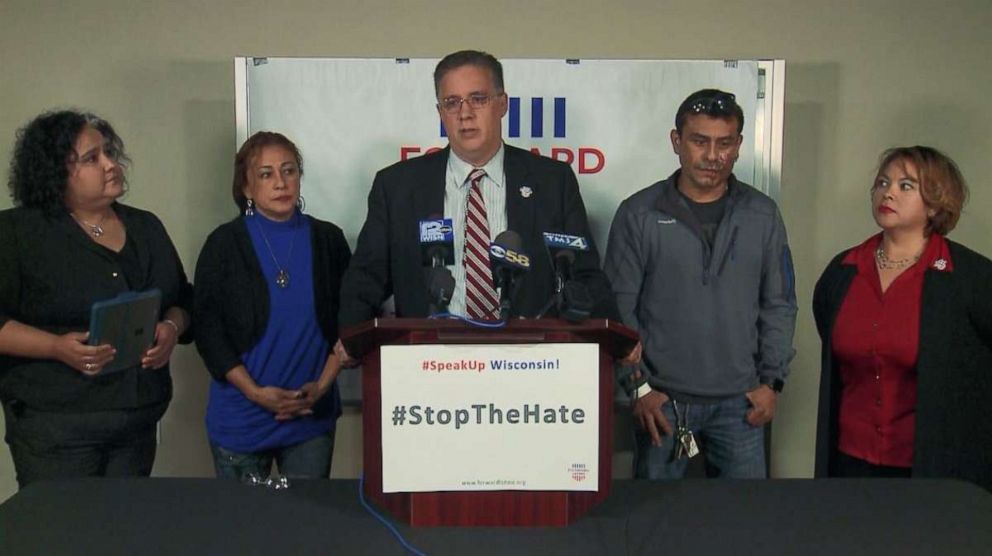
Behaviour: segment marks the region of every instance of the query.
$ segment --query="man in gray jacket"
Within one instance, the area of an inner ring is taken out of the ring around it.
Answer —
[[[771,421],[794,351],[792,344],[796,313],[793,268],[783,221],[773,200],[734,177],[732,171],[741,146],[744,115],[732,94],[709,88],[692,94],[679,107],[670,140],[682,167],[668,178],[630,196],[619,207],[612,224],[605,265],[625,323],[640,331],[644,356],[632,390],[638,441],[635,468],[636,477],[658,479],[683,477],[688,459],[703,449],[708,477],[765,478],[764,425]]]

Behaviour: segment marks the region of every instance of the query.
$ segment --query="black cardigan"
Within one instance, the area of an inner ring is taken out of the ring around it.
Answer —
[[[90,238],[64,210],[50,216],[37,209],[18,207],[0,212],[0,328],[11,319],[56,334],[88,330],[91,305],[96,301],[110,299],[125,291],[157,288],[162,291],[161,313],[174,306],[191,312],[193,294],[176,251],[162,223],[150,212],[116,203],[112,206],[123,223],[137,259],[136,272],[127,275],[135,282],[128,285],[120,260]],[[81,412],[115,409],[131,409],[168,401],[171,397],[172,385],[168,366],[158,370],[134,368],[117,373],[88,377],[56,360],[0,357],[0,397],[5,402],[18,400],[35,409],[64,412]],[[187,344],[193,336],[188,329],[180,341]]]
[[[198,322],[195,335],[197,348],[212,376],[223,381],[227,372],[242,364],[241,355],[254,347],[264,334],[270,311],[269,285],[263,275],[244,218],[238,217],[214,230],[207,239],[198,259],[195,275],[194,321]],[[311,228],[314,296],[317,319],[325,338],[332,346],[337,340],[337,318],[341,278],[348,265],[351,253],[341,229],[333,224],[308,216]]]
[[[912,474],[921,477],[954,477],[974,482],[992,491],[992,422],[989,418],[989,406],[992,402],[992,261],[955,242],[948,241],[953,271],[943,272],[930,268],[925,272],[921,303],[919,347],[917,363],[917,407]],[[847,250],[834,258],[819,279],[814,290],[813,309],[822,345],[815,473],[817,477],[831,476],[837,452],[837,423],[841,386],[837,368],[832,358],[831,340],[834,322],[856,272],[856,266],[842,263]]]

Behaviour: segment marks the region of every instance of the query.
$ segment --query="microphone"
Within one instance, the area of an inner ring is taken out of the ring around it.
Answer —
[[[450,270],[444,267],[432,268],[425,269],[428,285],[428,290],[433,307],[432,314],[446,311],[447,307],[451,300],[452,294],[455,288],[455,280]]]
[[[586,285],[578,281],[570,280],[564,284],[562,291],[557,296],[559,316],[564,320],[575,323],[581,322],[588,319],[591,315],[594,304],[593,299]]]
[[[585,238],[556,232],[543,232],[545,246],[552,260],[555,271],[554,293],[538,317],[542,316],[552,305],[557,305],[558,313],[561,318],[570,322],[582,322],[590,317],[594,304],[592,297],[585,284],[572,279],[572,265],[575,260],[575,252],[589,251],[589,243]]]
[[[571,266],[575,259],[575,251],[589,251],[589,244],[585,238],[556,232],[543,232],[545,246],[552,260],[555,271],[555,293],[560,294],[566,283],[571,279]]]
[[[511,299],[515,292],[516,277],[530,269],[530,259],[523,251],[522,247],[523,241],[519,234],[511,230],[507,230],[498,235],[490,245],[490,261],[495,287],[500,290],[500,318],[505,321],[510,314],[511,304]]]
[[[454,233],[451,219],[437,217],[419,221],[420,241],[420,246],[422,265],[437,268],[454,264]]]
[[[454,264],[454,238],[452,220],[434,215],[419,222],[420,252],[429,294],[432,314],[446,311],[455,287],[455,281],[451,272],[446,266]]]

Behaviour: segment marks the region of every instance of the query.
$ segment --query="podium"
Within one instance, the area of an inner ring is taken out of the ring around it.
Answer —
[[[620,323],[603,319],[593,319],[577,324],[555,319],[515,320],[498,329],[479,328],[455,320],[409,319],[374,319],[344,330],[340,337],[349,353],[362,355],[363,441],[364,494],[403,523],[416,526],[565,526],[575,521],[608,496],[612,477],[614,359],[624,357],[638,342],[638,333]],[[416,492],[384,493],[383,486],[381,390],[381,346],[431,344],[501,344],[584,343],[599,345],[599,367],[598,488],[594,491],[529,491],[525,490]]]

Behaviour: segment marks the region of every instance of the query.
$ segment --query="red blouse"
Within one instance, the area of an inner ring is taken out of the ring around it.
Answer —
[[[850,251],[842,263],[857,266],[857,271],[838,314],[832,334],[833,356],[838,363],[842,388],[839,412],[839,451],[876,465],[912,467],[917,388],[916,364],[919,342],[921,296],[925,270],[929,268],[949,272],[952,268],[947,242],[939,235],[932,235],[919,261],[897,277],[883,294],[874,254],[883,237],[878,233]]]

